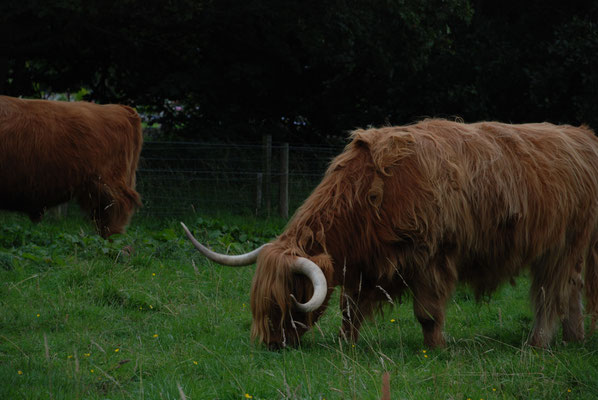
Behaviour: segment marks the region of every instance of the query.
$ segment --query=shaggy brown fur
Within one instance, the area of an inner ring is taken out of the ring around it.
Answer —
[[[86,102],[73,103],[41,100],[27,100],[0,96],[0,209],[27,213],[34,222],[40,220],[46,209],[75,198],[93,219],[100,234],[104,237],[123,231],[136,207],[141,206],[139,194],[135,190],[135,174],[142,145],[141,121],[137,113],[131,107],[116,105],[98,105]]]
[[[564,340],[580,340],[584,338],[581,298],[584,269],[587,307],[595,322],[598,311],[598,141],[587,127],[557,126],[548,123],[515,125],[487,122],[468,124],[439,120],[426,120],[413,125],[354,131],[346,150],[333,160],[323,180],[292,218],[283,234],[260,253],[252,288],[253,336],[272,346],[297,343],[299,337],[324,312],[327,302],[311,316],[295,312],[288,296],[292,293],[303,302],[311,296],[311,284],[302,276],[292,275],[289,267],[294,256],[306,257],[320,265],[328,281],[329,296],[336,286],[342,286],[341,305],[344,319],[340,334],[355,341],[362,321],[388,300],[407,294],[412,295],[415,315],[421,324],[426,345],[432,347],[445,345],[442,332],[446,304],[458,282],[469,284],[478,296],[491,293],[501,284],[511,280],[527,267],[532,274],[531,298],[535,309],[535,325],[529,342],[536,346],[547,346],[553,336],[556,320],[562,321]]]

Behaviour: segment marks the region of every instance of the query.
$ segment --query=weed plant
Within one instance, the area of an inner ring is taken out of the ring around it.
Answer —
[[[300,348],[271,351],[249,340],[251,313],[249,306],[250,284],[255,267],[225,269],[203,259],[185,238],[177,220],[135,216],[127,233],[106,241],[95,235],[89,222],[75,215],[62,219],[48,218],[36,226],[24,217],[0,213],[0,399],[380,399],[382,373],[389,372],[392,399],[593,399],[598,397],[598,341],[594,335],[581,344],[562,344],[558,336],[550,350],[532,349],[525,344],[533,320],[527,296],[529,282],[525,276],[518,279],[516,287],[505,286],[490,299],[477,303],[468,288],[459,288],[448,310],[446,330],[448,346],[440,350],[424,350],[420,328],[412,314],[411,301],[387,306],[382,314],[363,325],[360,339],[355,345],[339,340],[337,334],[341,321],[337,293],[327,312],[315,328],[306,334]],[[238,254],[273,238],[284,228],[284,221],[225,215],[206,217],[190,215],[183,219],[200,238],[217,250]]]

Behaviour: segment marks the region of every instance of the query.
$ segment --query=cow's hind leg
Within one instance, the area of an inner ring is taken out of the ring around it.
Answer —
[[[587,314],[591,317],[590,326],[590,336],[595,332],[596,323],[598,320],[598,239],[593,239],[591,246],[588,249],[587,256],[585,260],[584,277],[584,291],[586,303],[585,305]]]

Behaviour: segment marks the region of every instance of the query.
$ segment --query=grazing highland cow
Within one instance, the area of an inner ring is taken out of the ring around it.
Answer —
[[[446,304],[459,281],[469,284],[478,296],[489,293],[527,268],[531,276],[531,297],[535,310],[535,324],[530,339],[530,345],[543,347],[550,343],[558,319],[562,322],[564,341],[582,340],[584,336],[581,296],[582,273],[585,269],[585,295],[593,327],[598,313],[598,141],[591,130],[585,127],[557,126],[548,123],[517,125],[488,122],[467,124],[438,120],[427,120],[410,126],[354,131],[346,150],[333,160],[322,181],[292,218],[283,234],[272,242],[247,255],[234,257],[215,254],[197,242],[186,229],[187,235],[204,255],[219,263],[242,265],[258,261],[250,296],[253,315],[252,336],[273,347],[295,344],[324,311],[333,288],[341,285],[342,335],[356,341],[361,322],[389,298],[409,294],[413,297],[414,313],[422,327],[425,346],[436,347],[446,344],[442,333]]]
[[[34,222],[40,220],[46,209],[75,198],[84,210],[89,213],[99,232],[104,238],[123,231],[136,207],[140,206],[140,196],[135,190],[135,173],[142,144],[141,122],[137,113],[130,107],[117,105],[98,105],[86,102],[63,102],[40,100],[29,100],[0,96],[0,209],[27,213]]]

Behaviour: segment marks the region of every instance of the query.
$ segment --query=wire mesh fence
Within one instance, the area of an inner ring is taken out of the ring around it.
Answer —
[[[285,181],[282,177],[283,145],[212,144],[208,143],[149,141],[144,144],[137,176],[137,189],[141,194],[144,206],[138,213],[159,216],[174,216],[194,212],[205,214],[216,210],[242,214],[274,215],[279,213],[280,183]],[[321,179],[330,160],[342,150],[342,146],[288,146],[288,206],[291,212],[301,204]]]

